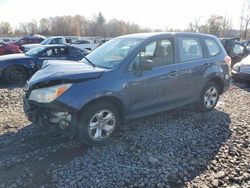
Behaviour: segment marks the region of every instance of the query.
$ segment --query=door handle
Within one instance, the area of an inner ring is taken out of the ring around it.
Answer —
[[[177,71],[172,71],[169,73],[169,77],[176,77],[177,75]]]
[[[185,71],[187,74],[191,74],[192,73],[192,69],[188,69]]]
[[[205,63],[203,66],[203,67],[208,68],[210,65],[211,64]]]

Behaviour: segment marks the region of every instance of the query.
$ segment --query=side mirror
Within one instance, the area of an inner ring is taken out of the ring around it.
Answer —
[[[235,55],[244,55],[244,45],[235,43],[234,47],[233,45],[232,54]]]
[[[249,53],[250,53],[250,46],[247,46],[246,48],[246,52]]]
[[[146,60],[144,60],[140,61],[139,65],[139,69],[143,71],[152,70],[153,66],[153,61],[148,59]]]

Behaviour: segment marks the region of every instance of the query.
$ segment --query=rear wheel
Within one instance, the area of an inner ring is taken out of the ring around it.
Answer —
[[[19,83],[24,82],[28,79],[28,75],[26,69],[20,66],[10,66],[12,67],[8,67],[5,71],[4,69],[3,77],[5,82],[10,83]]]
[[[219,97],[219,88],[217,83],[213,82],[208,82],[204,87],[201,93],[199,102],[198,102],[197,106],[199,111],[208,111],[213,109],[216,105],[218,101]]]
[[[113,104],[106,102],[101,102],[97,103],[94,103],[89,106],[82,111],[79,115],[78,122],[79,138],[82,143],[93,146],[94,145],[101,145],[106,143],[114,133],[116,130],[120,122],[120,117],[117,109]]]

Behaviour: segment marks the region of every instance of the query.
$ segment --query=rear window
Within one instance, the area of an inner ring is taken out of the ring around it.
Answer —
[[[179,46],[180,60],[182,62],[201,59],[203,58],[203,52],[199,39],[195,38],[178,37],[178,42]]]
[[[217,43],[217,42],[212,39],[205,39],[205,42],[207,46],[208,50],[210,56],[214,56],[220,53],[220,48]]]

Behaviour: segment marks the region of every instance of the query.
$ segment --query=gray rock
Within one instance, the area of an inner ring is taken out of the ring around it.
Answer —
[[[157,158],[150,156],[148,159],[149,163],[153,164],[154,165],[160,162],[159,161]]]
[[[224,171],[220,171],[214,175],[215,178],[220,179],[225,177],[225,175],[226,175]]]
[[[213,187],[218,187],[219,186],[219,182],[218,179],[214,179],[211,183]]]

